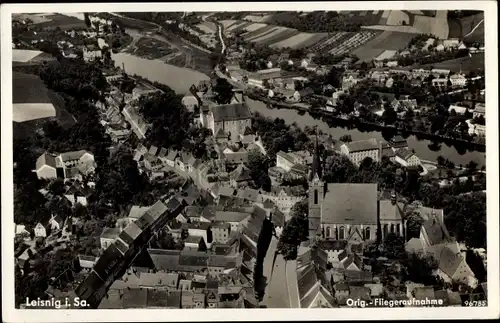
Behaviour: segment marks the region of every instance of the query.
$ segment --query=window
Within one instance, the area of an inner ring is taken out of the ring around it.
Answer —
[[[339,240],[343,240],[345,239],[344,228],[345,227],[340,227],[339,232]]]
[[[397,224],[396,227],[396,233],[399,235],[401,232],[400,224]]]
[[[368,228],[370,227],[366,228],[365,233],[365,240],[370,240],[371,236],[370,235],[370,228]]]
[[[384,230],[383,228],[384,237],[386,237],[388,233],[388,224],[384,224]]]
[[[314,191],[314,204],[318,204],[318,191],[316,188]]]
[[[331,235],[331,231],[330,227],[327,227],[326,230],[326,237],[330,237]]]
[[[390,231],[392,233],[394,233],[394,224],[391,224]]]

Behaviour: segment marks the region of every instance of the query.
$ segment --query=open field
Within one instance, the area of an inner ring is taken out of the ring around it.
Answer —
[[[341,41],[337,40],[334,47],[330,42],[330,48],[329,53],[333,55],[341,55],[352,52],[352,51],[361,46],[378,35],[381,32],[372,31],[368,32],[362,32],[349,34],[348,37],[343,38]]]
[[[263,32],[258,34],[254,34],[254,35],[250,37],[246,37],[244,38],[248,41],[253,41],[255,40],[273,33],[277,30],[279,30],[280,27],[274,26],[269,26],[273,28],[268,29]]]
[[[307,41],[316,35],[312,33],[300,33],[296,35],[282,41],[276,43],[272,45],[272,47],[285,48],[289,47],[290,48],[294,49],[299,48],[301,48],[301,44]]]
[[[469,56],[461,58],[445,61],[439,63],[424,65],[421,67],[427,68],[431,67],[439,69],[448,69],[454,72],[459,72],[461,68],[463,73],[467,73],[471,71],[476,71],[480,69],[484,70],[485,68],[484,53],[473,54],[471,58]],[[460,63],[462,65],[460,68]]]
[[[282,27],[276,27],[270,31],[258,36],[258,37],[253,38],[251,41],[261,44],[271,39],[275,39],[275,37],[281,35],[289,29]]]
[[[250,25],[248,25],[245,29],[248,31],[246,32],[250,32],[258,30],[269,25],[262,23],[254,23]]]
[[[264,15],[248,15],[243,18],[245,20],[256,22],[266,22],[269,18],[272,15],[268,15],[266,14]]]
[[[46,20],[35,24],[35,26],[41,29],[44,28],[54,28],[58,27],[63,30],[78,29],[83,29],[87,28],[86,24],[81,20],[75,17],[61,14],[50,14],[42,16],[39,17]]]
[[[393,31],[385,31],[383,32],[355,50],[354,50],[353,54],[357,56],[360,60],[365,61],[369,61],[376,57],[386,50],[400,50],[405,48],[412,38],[413,38],[417,35],[414,34],[397,32]]]

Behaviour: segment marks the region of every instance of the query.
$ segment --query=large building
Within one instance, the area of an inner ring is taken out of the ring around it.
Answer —
[[[390,201],[378,201],[378,195],[377,184],[329,183],[323,182],[322,178],[321,161],[317,152],[313,160],[312,169],[309,176],[309,214],[308,218],[309,240],[321,239],[342,240],[350,240],[355,234],[363,241],[375,241],[383,238],[390,232],[400,235],[404,234],[403,212],[404,206],[397,202],[395,193]]]
[[[225,105],[210,104],[207,116],[207,128],[211,129],[214,135],[215,135],[222,131],[232,138],[231,139],[238,142],[240,135],[244,134],[247,128],[252,129],[252,124],[251,113],[246,103],[242,103],[224,104]]]
[[[85,150],[80,150],[78,151],[66,152],[58,155],[54,155],[47,153],[42,154],[36,161],[36,167],[35,171],[39,179],[54,179],[58,177],[61,177],[65,179],[77,178],[79,176],[84,176],[94,172],[96,165],[93,154]]]
[[[358,167],[365,158],[370,157],[374,161],[378,162],[381,157],[380,148],[379,144],[375,138],[370,138],[372,139],[351,142],[342,144],[340,148],[340,152],[345,155]]]

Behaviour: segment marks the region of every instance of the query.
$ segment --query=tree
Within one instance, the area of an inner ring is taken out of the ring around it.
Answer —
[[[91,22],[89,16],[89,14],[88,13],[84,13],[84,21],[88,28],[92,27],[91,26]]]
[[[390,106],[386,108],[385,109],[383,113],[382,118],[385,124],[391,125],[395,123],[396,122],[398,117],[397,112]]]
[[[298,245],[303,241],[307,240],[308,236],[307,230],[308,226],[307,220],[308,206],[307,199],[296,203],[292,208],[291,213],[292,217],[285,225],[277,246],[277,251],[282,254],[285,260],[292,260],[296,259]]]
[[[344,143],[348,143],[352,141],[352,139],[351,135],[344,135],[340,137],[339,140],[340,141]]]
[[[420,234],[421,227],[424,221],[423,219],[418,212],[409,212],[406,216],[406,239],[409,240],[412,238],[418,238]]]
[[[219,104],[229,104],[234,95],[233,88],[233,87],[226,79],[222,78],[218,78],[216,84],[212,89],[215,95],[214,100]]]
[[[406,255],[403,260],[403,265],[405,269],[404,280],[413,282],[417,283],[421,283],[425,285],[435,285],[439,282],[434,275],[434,270],[438,269],[438,263],[431,255],[427,254],[419,254],[411,253]]]
[[[268,192],[271,190],[271,180],[269,176],[267,171],[269,167],[269,161],[266,156],[262,155],[259,151],[253,151],[248,154],[247,166],[250,170],[250,175],[256,188],[258,189],[262,188],[264,190]]]
[[[405,242],[403,237],[395,234],[394,233],[390,233],[385,237],[384,242],[384,244],[385,256],[390,259],[402,259],[405,255]]]
[[[50,192],[54,195],[60,195],[64,194],[65,190],[65,185],[63,180],[59,178],[49,184],[49,192]]]

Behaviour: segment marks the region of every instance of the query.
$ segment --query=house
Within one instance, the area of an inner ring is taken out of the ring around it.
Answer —
[[[235,170],[230,173],[230,180],[231,186],[236,188],[248,186],[248,182],[252,180],[251,173],[250,169],[249,169],[243,164],[239,164]]]
[[[48,231],[52,232],[52,233],[56,231],[62,230],[64,225],[64,220],[61,216],[57,215],[57,216],[52,215],[50,219],[44,224],[40,222],[36,225],[34,229],[35,237],[43,237],[43,238],[47,237],[48,233]]]
[[[180,156],[180,153],[175,150],[169,150],[167,155],[165,158],[166,164],[171,167],[175,167],[176,161]]]
[[[188,236],[184,241],[184,245],[185,249],[189,250],[198,251],[201,247],[203,243],[203,237],[197,236]]]
[[[394,161],[398,163],[404,167],[417,167],[421,164],[420,160],[411,150],[407,149],[398,149],[400,150],[396,151]]]
[[[300,201],[305,197],[305,193],[301,187],[292,187],[287,186],[283,187],[271,187],[271,199],[276,205],[281,212],[288,213],[295,204]]]
[[[456,114],[460,114],[461,115],[465,114],[468,110],[468,108],[466,107],[455,105],[450,105],[448,112],[452,113],[451,112],[452,110],[456,112]]]
[[[452,38],[454,39],[449,39],[443,40],[443,44],[445,48],[458,48],[460,44],[461,43],[459,39],[458,39]]]
[[[435,48],[436,51],[440,52],[445,50],[445,48],[444,44],[438,44]]]
[[[375,138],[370,138],[372,139],[351,142],[342,144],[340,148],[340,153],[345,155],[358,167],[364,159],[368,157],[377,162],[380,160],[380,145]]]
[[[446,87],[448,84],[448,79],[446,78],[437,78],[432,80],[432,85],[436,87]]]
[[[473,117],[476,118],[480,117],[480,116],[484,117],[485,115],[485,104],[483,103],[476,103],[476,104],[473,111]]]
[[[83,47],[83,57],[86,62],[93,61],[98,59],[102,57],[102,53],[100,48],[97,46],[92,45],[88,45]]]
[[[328,286],[326,276],[326,272],[327,256],[325,252],[319,248],[309,249],[305,252],[297,257],[297,279],[299,303],[299,308],[333,308],[335,303],[331,290]]]
[[[16,225],[15,230],[15,236],[23,238],[24,241],[29,241],[31,240],[29,231],[26,230],[25,225]]]
[[[392,87],[394,83],[394,79],[391,77],[389,77],[385,83],[385,87],[391,88]]]
[[[213,242],[216,243],[226,244],[230,239],[230,235],[232,226],[232,224],[219,222],[220,223],[215,223],[212,227],[212,232]]]
[[[342,90],[348,90],[354,86],[359,82],[358,76],[356,74],[352,74],[351,72],[351,74],[343,76],[342,81]]]
[[[197,108],[200,103],[197,97],[190,92],[187,92],[183,97],[181,101],[184,107],[190,111],[190,112],[194,112],[198,110]]]
[[[299,101],[303,101],[308,98],[312,96],[314,93],[314,91],[309,87],[307,87],[302,90],[298,91],[295,91],[293,95],[294,100],[298,102]]]
[[[347,247],[347,240],[333,240],[329,239],[331,232],[325,233],[324,234],[327,240],[321,240],[319,243],[319,247],[327,253],[327,258],[329,263],[334,267],[338,268],[341,263],[339,259],[339,255],[345,251]]]
[[[242,229],[245,222],[250,216],[250,214],[245,212],[223,211],[216,211],[215,214],[214,221],[221,223],[226,223],[230,225],[230,232],[240,232]]]
[[[212,130],[214,137],[221,129],[230,135],[232,140],[237,141],[246,128],[251,128],[252,124],[251,113],[246,103],[238,103],[236,104],[216,105],[214,104],[210,105],[209,111],[207,117],[207,127]]]
[[[121,111],[125,119],[130,125],[132,130],[136,135],[140,139],[146,139],[146,134],[151,127],[152,126],[145,122],[143,118],[133,106],[128,105]]]
[[[120,233],[120,229],[118,228],[104,228],[100,236],[100,240],[101,248],[103,249],[107,249],[117,238]]]
[[[451,72],[450,70],[446,69],[432,69],[431,72],[432,75],[437,78],[442,77],[448,77]]]
[[[399,135],[396,135],[388,141],[388,144],[391,148],[396,149],[402,148],[406,148],[408,147],[408,143],[407,142],[404,138]]]
[[[450,81],[452,86],[455,87],[465,87],[467,83],[467,79],[464,74],[459,73],[457,74],[451,75],[449,78]]]
[[[57,173],[56,156],[48,154],[49,153],[45,153],[38,157],[38,158],[36,162],[36,173],[38,178],[41,179],[54,179],[58,178]]]

